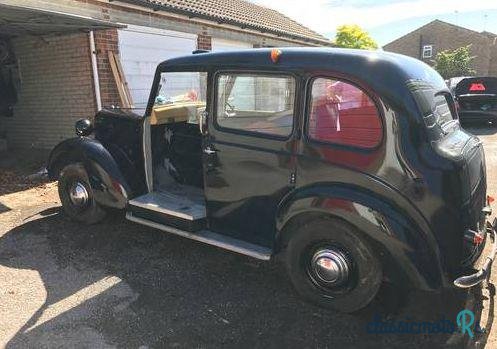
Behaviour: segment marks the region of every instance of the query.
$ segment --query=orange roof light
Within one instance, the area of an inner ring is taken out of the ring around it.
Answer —
[[[487,195],[487,200],[488,204],[492,204],[495,200],[495,198],[489,195]]]
[[[272,49],[271,52],[271,59],[273,63],[277,63],[282,53],[281,50],[277,49]]]

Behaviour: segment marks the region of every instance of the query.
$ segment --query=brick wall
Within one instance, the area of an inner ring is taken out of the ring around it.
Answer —
[[[206,35],[206,32],[202,32],[204,33],[198,34],[197,39],[197,49],[206,50],[211,50],[212,48],[212,44],[211,39],[213,38],[209,35]]]
[[[21,85],[19,93],[19,100],[14,109],[14,118],[3,118],[2,122],[7,131],[7,140],[10,147],[27,147],[50,148],[62,140],[74,136],[74,123],[77,119],[93,116],[96,110],[93,86],[88,34],[72,34],[63,36],[45,37],[20,37],[13,40],[14,51],[20,63],[20,71]]]
[[[384,46],[384,50],[399,53],[423,60],[427,64],[433,65],[433,60],[438,52],[445,50],[451,50],[471,44],[471,54],[476,57],[473,61],[473,67],[476,71],[478,75],[488,75],[492,54],[491,41],[488,37],[477,32],[440,21],[434,21]],[[433,45],[433,58],[421,59],[421,49],[423,45]]]
[[[95,32],[95,48],[97,52],[97,56],[98,76],[100,84],[100,94],[102,101],[102,106],[107,107],[114,105],[116,106],[121,104],[117,87],[109,62],[109,51],[119,53],[119,47],[117,29],[111,29],[109,30],[100,30]]]

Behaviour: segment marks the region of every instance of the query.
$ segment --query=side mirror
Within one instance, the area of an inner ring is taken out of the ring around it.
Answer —
[[[75,131],[77,136],[86,136],[90,135],[93,131],[93,126],[90,120],[86,119],[79,119],[75,124]]]

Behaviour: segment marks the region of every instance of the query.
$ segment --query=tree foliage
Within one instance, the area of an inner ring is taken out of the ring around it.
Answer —
[[[335,44],[339,47],[347,48],[364,49],[368,49],[370,50],[379,48],[377,44],[371,37],[368,32],[364,31],[360,26],[356,25],[342,25],[337,28],[335,39]]]
[[[447,50],[439,52],[436,56],[434,60],[434,67],[444,79],[448,79],[453,77],[464,76],[470,76],[475,74],[475,71],[472,69],[471,64],[475,56],[471,56],[470,49],[471,44],[467,46],[464,46],[451,51],[452,50]]]

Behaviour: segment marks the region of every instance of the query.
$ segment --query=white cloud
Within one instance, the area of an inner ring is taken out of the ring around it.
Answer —
[[[377,1],[372,0],[371,5],[361,6],[354,6],[346,1],[314,0],[253,0],[253,2],[275,9],[294,19],[304,25],[320,33],[334,32],[337,26],[350,23],[357,24],[367,29],[394,22],[411,18],[452,13],[456,11],[460,14],[465,12],[492,9],[497,9],[497,1],[493,0],[414,0],[381,4],[381,0]]]

